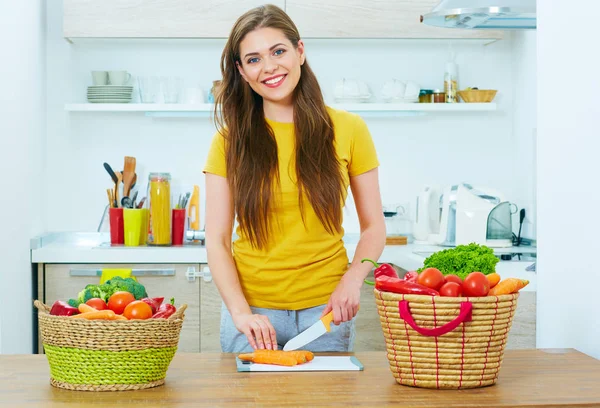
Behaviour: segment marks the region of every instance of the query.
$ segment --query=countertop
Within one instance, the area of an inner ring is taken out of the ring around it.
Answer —
[[[203,245],[187,244],[182,246],[160,247],[145,246],[137,247],[113,246],[109,245],[110,237],[108,233],[68,232],[46,233],[31,240],[31,263],[69,263],[73,264],[86,263],[104,264],[109,263],[129,264],[152,263],[179,263],[183,264],[196,263],[207,263],[207,256],[206,249]],[[392,263],[406,270],[413,270],[421,267],[425,258],[433,253],[448,248],[436,245],[413,243],[406,245],[387,245],[379,259],[380,263]],[[535,263],[535,258],[527,257],[523,261],[502,261],[498,263],[497,268],[498,273],[530,280],[527,290],[535,290],[535,272],[525,270]],[[509,248],[494,248],[495,254],[536,254],[537,247],[511,247]],[[349,234],[343,237],[349,259],[352,260],[359,237],[357,234]]]
[[[364,364],[364,371],[346,372],[318,372],[238,373],[233,354],[193,354],[177,353],[172,361],[164,386],[140,391],[101,392],[69,391],[52,387],[49,382],[49,369],[45,355],[0,355],[0,406],[13,407],[111,406],[210,407],[272,406],[280,407],[353,406],[385,407],[390,406],[447,407],[493,407],[600,406],[600,361],[571,349],[556,350],[506,350],[497,385],[469,390],[431,390],[398,385],[393,378],[385,352],[353,353]]]

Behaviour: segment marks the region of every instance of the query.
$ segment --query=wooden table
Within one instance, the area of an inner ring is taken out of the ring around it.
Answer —
[[[395,383],[384,352],[368,352],[355,354],[365,367],[363,372],[237,373],[233,354],[177,354],[169,369],[165,386],[140,391],[100,392],[71,391],[54,388],[49,383],[49,368],[44,355],[0,355],[0,407],[48,407],[97,405],[107,407],[137,406],[152,407],[208,406],[212,407],[275,406],[279,407],[354,406],[383,407],[387,406],[450,407],[463,407],[600,406],[600,361],[573,350],[507,350],[497,385],[478,389],[454,391],[429,390],[402,386]]]

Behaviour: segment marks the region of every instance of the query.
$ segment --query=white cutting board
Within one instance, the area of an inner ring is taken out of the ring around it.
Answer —
[[[293,371],[361,371],[365,368],[355,356],[315,356],[312,361],[294,366],[283,366],[267,364],[262,364],[243,362],[236,356],[237,372],[270,372]]]

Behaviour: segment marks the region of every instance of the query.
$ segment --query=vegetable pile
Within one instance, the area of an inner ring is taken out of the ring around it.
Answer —
[[[491,248],[473,243],[466,245],[461,245],[437,252],[425,259],[423,267],[417,270],[419,273],[428,268],[436,268],[444,275],[452,274],[464,279],[473,271],[477,271],[487,275],[495,272],[495,267],[499,260],[494,254]]]
[[[87,285],[78,295],[76,299],[71,299],[67,302],[60,300],[55,301],[51,308],[50,314],[58,316],[69,316],[73,318],[83,318],[91,320],[143,320],[153,318],[169,318],[176,310],[174,303],[174,298],[170,298],[170,303],[163,303],[165,297],[150,298],[142,284],[130,278],[116,277],[102,284],[98,285]]]
[[[470,271],[463,279],[456,274],[444,274],[439,269],[432,267],[422,268],[418,271],[410,271],[401,279],[390,264],[379,265],[370,259],[364,259],[360,262],[368,261],[373,263],[376,267],[374,274],[375,280],[374,284],[377,290],[401,294],[411,294],[433,296],[462,297],[473,297],[496,296],[516,293],[530,282],[529,281],[515,278],[509,278],[502,280],[500,276],[494,272],[486,274],[478,271]],[[369,285],[374,283],[365,280]]]

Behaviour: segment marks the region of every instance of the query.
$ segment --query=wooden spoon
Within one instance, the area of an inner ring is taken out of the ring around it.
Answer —
[[[123,192],[123,196],[129,196],[130,191],[135,175],[136,159],[133,157],[126,156],[124,161],[123,180],[124,187]]]

